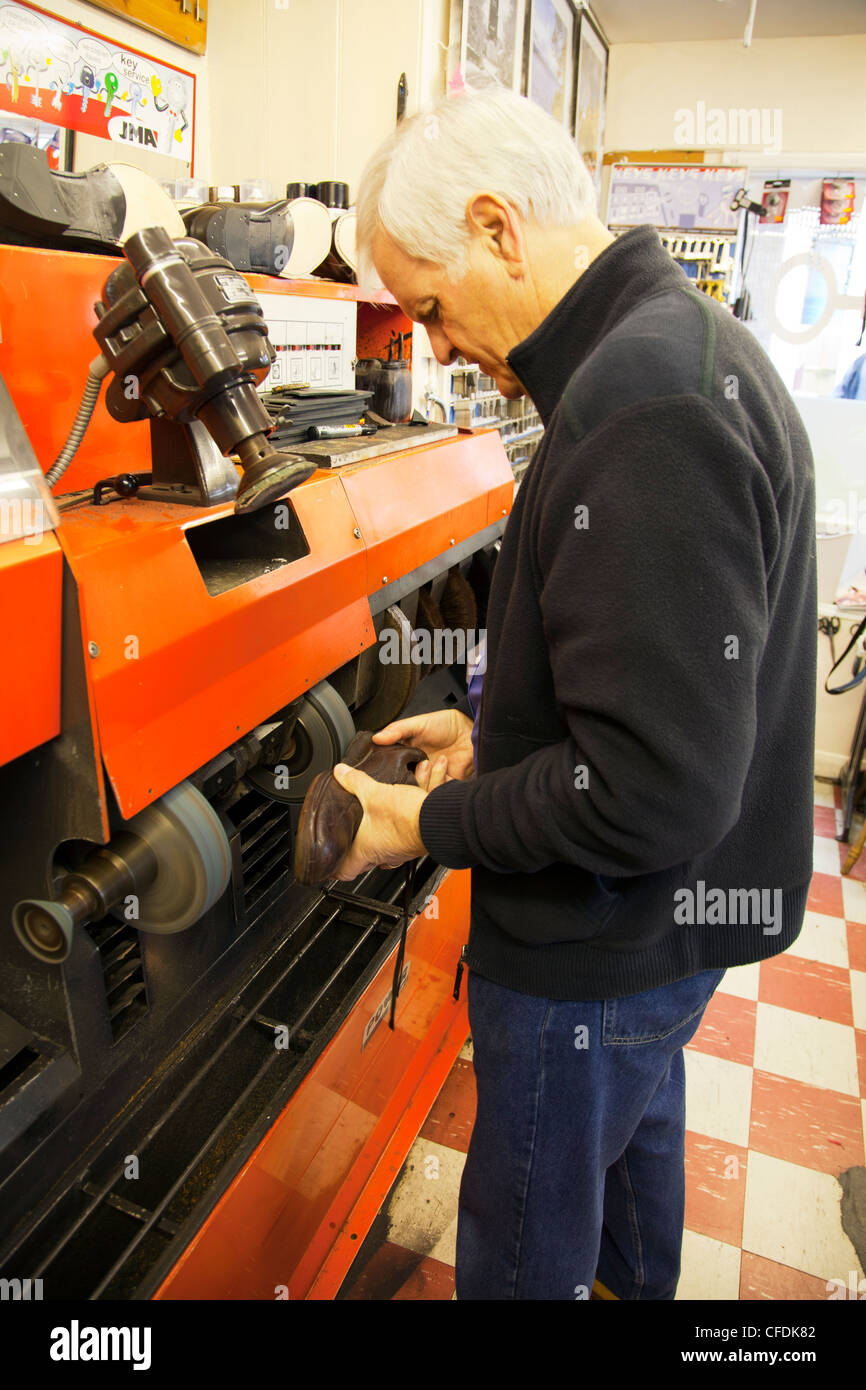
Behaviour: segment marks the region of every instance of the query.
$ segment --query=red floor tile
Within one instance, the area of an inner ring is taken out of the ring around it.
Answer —
[[[685,1167],[686,1177],[685,1228],[738,1247],[741,1243],[742,1235],[748,1153],[745,1148],[709,1138],[687,1131],[685,1139]]]
[[[420,1255],[394,1243],[385,1241],[372,1255],[355,1281],[342,1297],[348,1301],[424,1300],[450,1299],[454,1288],[454,1271],[452,1267]]]
[[[447,1078],[420,1132],[420,1136],[464,1153],[468,1152],[468,1147],[476,1112],[476,1095],[474,1071],[471,1062],[458,1058]]]
[[[849,971],[843,967],[835,966],[798,957],[795,943],[790,951],[762,962],[759,974],[759,1000],[763,1002],[853,1027],[853,1018]]]
[[[741,1259],[739,1300],[803,1300],[812,1301],[825,1300],[829,1297],[826,1281],[743,1250]]]
[[[851,969],[866,971],[866,923],[859,923],[847,921],[846,925],[849,965]]]
[[[807,904],[808,910],[838,917],[844,917],[841,882],[840,878],[833,875],[815,872],[812,877]]]
[[[860,1094],[861,1098],[866,1098],[866,1031],[862,1030],[855,1030],[855,1035],[858,1065],[858,1070]]]
[[[755,1069],[753,1079],[749,1148],[818,1172],[835,1175],[849,1167],[864,1163],[863,1129],[860,1103],[856,1098],[764,1072]]]
[[[835,811],[831,808],[819,806],[814,806],[814,835],[835,839],[837,833]]]
[[[692,1050],[751,1066],[754,1060],[754,1050],[757,1002],[717,992],[710,1000],[698,1030],[688,1047]]]
[[[455,1285],[455,1272],[453,1267],[428,1257],[424,1257],[399,1291],[393,1295],[394,1301],[418,1300],[431,1301],[451,1300]]]

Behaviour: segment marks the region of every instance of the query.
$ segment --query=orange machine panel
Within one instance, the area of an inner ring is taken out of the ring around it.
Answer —
[[[409,968],[391,1032],[383,1005],[390,997],[394,960],[390,956],[155,1294],[157,1299],[274,1299],[279,1297],[333,1299],[469,1031],[465,1002],[455,1003],[451,991],[469,912],[469,872],[451,873],[444,879],[430,905],[410,925],[405,953]]]
[[[92,305],[101,295],[102,285],[119,260],[108,257],[3,245],[0,256],[0,369],[41,467],[46,473],[62,448],[76,415],[86,382],[88,365],[100,352],[91,330],[98,321]],[[107,413],[103,389],[81,447],[64,474],[60,492],[72,492],[120,471],[147,471],[150,466],[150,436],[148,422],[120,425]]]
[[[192,526],[214,524],[233,514],[230,507],[209,508],[203,516],[188,508],[136,499],[67,511],[58,534],[80,589],[85,641],[94,644],[90,665],[102,756],[122,813],[126,819],[245,733],[376,640],[366,596],[488,525],[489,495],[511,473],[498,437],[484,435],[386,458],[342,472],[319,471],[287,499],[299,520],[311,553],[218,595],[210,594],[185,536]]]
[[[0,766],[57,735],[60,727],[62,566],[62,552],[52,532],[43,532],[41,536],[0,543],[0,669],[2,673],[0,704]]]
[[[376,639],[366,596],[364,547],[338,478],[320,472],[290,496],[311,553],[220,594],[210,594],[186,537],[189,529],[233,516],[232,507],[210,508],[203,515],[192,508],[135,500],[67,512],[59,535],[80,590],[85,639],[92,644],[90,667],[102,755],[123,816],[127,818]]]
[[[345,491],[367,544],[369,593],[480,531],[510,511],[514,477],[498,435],[492,432],[418,448],[363,465],[342,470]],[[491,488],[500,504],[495,515],[490,515]]]

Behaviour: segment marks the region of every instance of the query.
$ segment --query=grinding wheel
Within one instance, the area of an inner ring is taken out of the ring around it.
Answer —
[[[440,607],[445,626],[448,630],[469,632],[477,627],[477,603],[473,589],[458,567],[450,571],[440,601]]]
[[[378,731],[397,719],[414,692],[420,677],[420,665],[411,660],[412,644],[412,629],[408,619],[400,607],[395,605],[387,609],[382,632],[392,631],[397,634],[400,652],[408,654],[411,658],[406,662],[379,662],[376,685],[373,694],[355,713],[357,728]]]
[[[430,642],[429,648],[431,655],[431,662],[422,664],[420,668],[420,678],[424,679],[433,669],[432,657],[435,650],[435,631],[443,629],[444,623],[441,611],[432,594],[425,589],[421,589],[418,594],[418,601],[416,621],[416,631],[420,633],[425,632],[429,634]]]
[[[158,868],[155,880],[139,895],[138,917],[130,921],[138,930],[166,934],[183,931],[201,918],[223,895],[231,877],[231,853],[227,835],[214,808],[190,782],[183,782],[133,817],[125,829],[143,840],[156,856]]]
[[[247,781],[273,799],[284,802],[301,804],[311,783],[320,772],[330,770],[341,758],[357,731],[350,712],[343,700],[327,681],[321,681],[306,695],[298,712],[294,728],[294,748],[292,753],[273,766],[257,766],[246,772]]]

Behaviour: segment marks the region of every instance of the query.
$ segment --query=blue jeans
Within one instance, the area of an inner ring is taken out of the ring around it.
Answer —
[[[589,1297],[595,1278],[618,1298],[629,1300],[673,1300],[679,1276],[684,1215],[685,1081],[683,1047],[691,1039],[725,970],[710,970],[672,984],[619,999],[590,1002],[557,1001],[520,994],[468,972],[468,1003],[478,1097],[477,1114],[460,1187],[456,1264],[457,1300],[572,1300]]]

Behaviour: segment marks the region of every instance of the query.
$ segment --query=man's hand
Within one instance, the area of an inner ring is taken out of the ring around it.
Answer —
[[[428,792],[446,781],[446,759],[442,757],[422,766],[431,768],[424,786],[391,785],[379,783],[358,769],[340,763],[334,767],[333,774],[340,785],[359,799],[364,811],[363,819],[351,848],[338,866],[335,876],[340,881],[350,881],[366,870],[375,866],[396,867],[409,860],[418,858],[426,852],[419,830],[420,808]]]
[[[373,735],[374,743],[389,745],[401,741],[423,750],[428,760],[415,768],[415,776],[419,786],[432,790],[429,784],[433,761],[438,757],[445,757],[445,780],[465,780],[474,774],[474,761],[471,737],[473,722],[467,715],[455,710],[443,710],[398,720]]]

